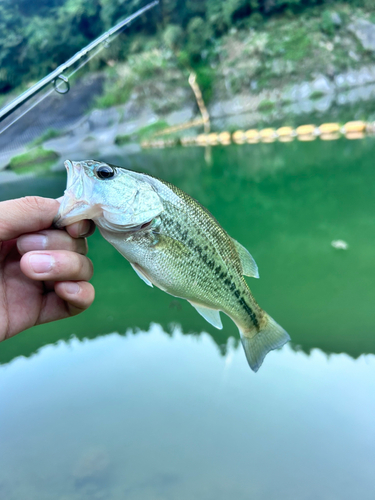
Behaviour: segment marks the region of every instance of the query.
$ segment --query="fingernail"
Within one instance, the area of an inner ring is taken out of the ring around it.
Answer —
[[[47,248],[47,237],[43,235],[39,234],[30,235],[22,236],[18,241],[18,249],[25,253],[31,251],[38,250],[42,250]]]
[[[79,291],[80,290],[80,286],[75,282],[68,282],[66,283],[65,284],[65,290],[70,294],[77,294]]]
[[[78,232],[80,237],[84,237],[85,236],[89,233],[91,225],[89,220],[84,220],[80,222],[80,223]]]
[[[29,257],[29,262],[32,268],[35,273],[45,273],[51,271],[52,268],[54,263],[54,260],[52,256],[48,254],[34,254]]]

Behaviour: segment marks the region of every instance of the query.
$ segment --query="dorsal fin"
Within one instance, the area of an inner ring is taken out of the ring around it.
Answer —
[[[244,247],[238,242],[232,238],[231,238],[235,246],[239,256],[241,263],[242,267],[242,271],[244,275],[251,277],[259,278],[258,267],[254,259],[245,247]]]

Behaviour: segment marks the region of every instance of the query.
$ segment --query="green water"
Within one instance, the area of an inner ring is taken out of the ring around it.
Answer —
[[[25,499],[203,499],[337,499],[374,499],[375,429],[375,235],[374,140],[366,140],[217,147],[212,150],[212,166],[207,166],[199,148],[149,151],[127,158],[111,157],[101,158],[133,169],[148,171],[181,187],[208,208],[231,235],[249,249],[258,264],[261,280],[247,280],[259,304],[290,333],[293,343],[269,355],[257,375],[250,371],[238,340],[237,328],[223,315],[224,330],[218,331],[205,322],[188,303],[146,286],[136,275],[127,262],[97,234],[90,238],[90,255],[95,267],[96,300],[93,306],[81,316],[30,330],[0,345],[0,496],[1,500]],[[52,174],[0,186],[0,199],[32,194],[56,197],[62,194],[66,174]],[[348,250],[333,249],[332,240],[346,240]]]

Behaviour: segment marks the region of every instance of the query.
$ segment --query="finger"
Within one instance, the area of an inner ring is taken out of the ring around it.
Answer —
[[[86,240],[84,238],[74,239],[65,231],[61,230],[46,230],[38,233],[31,234],[20,236],[17,241],[17,247],[20,254],[23,255],[27,252],[41,250],[66,250],[78,253],[84,255],[86,255],[88,249]]]
[[[67,303],[68,309],[71,316],[75,315],[88,308],[93,302],[95,295],[94,287],[89,283],[85,281],[73,282],[75,281],[69,281],[67,282],[57,282],[55,285],[55,291],[57,295]]]
[[[20,264],[22,272],[28,277],[34,280],[43,281],[51,280],[56,281],[66,281],[75,280],[80,281],[82,280],[87,281],[91,279],[93,272],[92,262],[88,258],[73,252],[59,250],[61,251],[51,251],[27,252],[21,259]]]
[[[93,302],[95,295],[95,291],[92,285],[84,281],[71,282],[59,282],[55,283],[55,291],[48,293],[45,297],[44,306],[38,319],[37,324],[42,324],[76,315],[87,309]]]
[[[0,241],[4,241],[16,238],[22,234],[39,231],[50,227],[54,217],[57,213],[59,208],[59,202],[53,199],[38,197],[27,197],[18,199],[0,202]]]
[[[93,221],[89,220],[83,220],[78,222],[77,222],[65,227],[66,230],[73,238],[88,237],[94,233],[95,229],[95,225]]]

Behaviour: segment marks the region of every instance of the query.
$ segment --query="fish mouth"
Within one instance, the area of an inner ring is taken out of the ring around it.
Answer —
[[[130,233],[135,233],[143,230],[152,229],[152,225],[154,218],[141,224],[117,224],[113,222],[108,221],[103,217],[98,224],[98,226],[113,232]]]
[[[82,168],[80,164],[80,162],[70,161],[72,160],[67,160],[63,163],[67,171],[67,185],[66,190],[65,192],[73,190],[74,186],[81,181],[82,177],[81,172],[82,172]]]
[[[57,228],[61,228],[84,219],[91,219],[101,214],[101,208],[96,205],[91,205],[86,201],[82,167],[79,162],[67,160],[64,162],[67,172],[67,186],[63,196],[59,210],[53,221],[53,227]]]
[[[78,202],[74,199],[70,197],[65,196],[60,206],[59,212],[55,217],[53,221],[53,227],[57,228],[61,228],[79,221],[86,219],[90,219],[93,217],[89,213],[89,206],[85,201]]]

